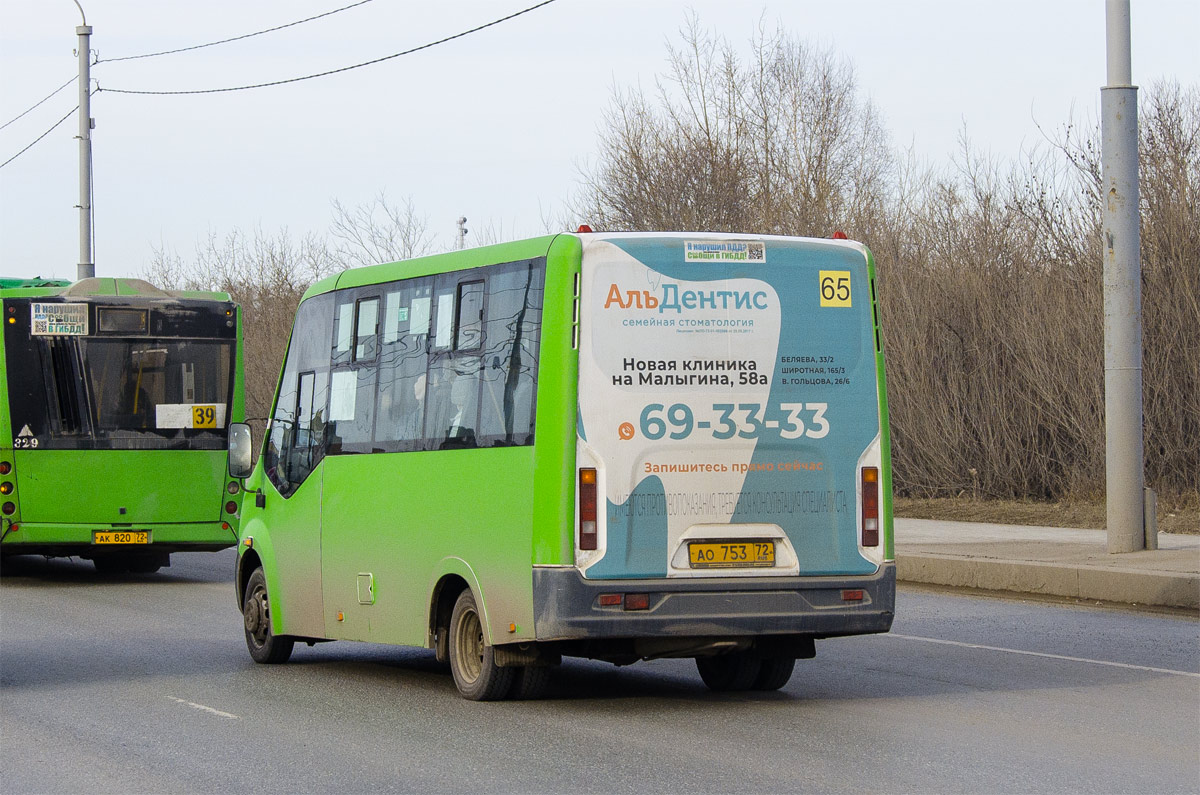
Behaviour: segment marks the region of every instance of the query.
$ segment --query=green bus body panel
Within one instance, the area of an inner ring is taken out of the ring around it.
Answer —
[[[881,543],[884,547],[884,560],[894,560],[894,535],[891,446],[890,437],[890,421],[886,386],[885,359],[882,343],[882,333],[879,318],[879,305],[876,287],[876,265],[871,251],[867,249],[867,265],[871,288],[874,333],[877,341],[876,360],[877,387],[881,436],[880,445],[882,464],[881,482],[882,500],[880,505],[882,525]]]
[[[44,523],[127,523],[139,524],[203,522],[221,522],[227,457],[225,451],[118,451],[16,450],[15,468],[21,513],[29,521]],[[207,495],[207,499],[198,499],[196,495]]]
[[[243,501],[241,531],[264,564],[275,632],[305,637],[326,637],[423,646],[429,643],[429,614],[417,606],[428,605],[439,582],[446,574],[464,578],[477,594],[490,643],[533,639],[532,564],[570,564],[573,557],[573,501],[562,496],[573,494],[575,403],[578,355],[572,348],[572,302],[582,249],[578,237],[559,235],[348,271],[317,283],[306,292],[305,299],[329,291],[525,259],[547,257],[534,446],[512,448],[327,456],[286,500],[258,466],[246,485],[248,491],[263,490],[266,508],[256,508],[252,497]],[[360,603],[360,575],[370,575],[374,587],[373,604]]]
[[[488,617],[494,639],[512,623],[533,632],[530,552],[533,497],[533,454],[529,448],[490,448],[470,451],[429,452],[328,456],[324,462],[324,508],[321,518],[321,570],[326,636],[407,645],[426,645],[428,633],[428,613],[419,607],[428,604],[431,577],[445,569],[444,560],[458,558],[478,579],[482,610]],[[374,586],[374,604],[364,604],[359,575],[371,575]]]
[[[336,289],[344,289],[453,271],[464,270],[494,264],[547,256],[547,251],[558,236],[551,235],[532,239],[422,257],[395,263],[388,263],[347,270],[338,275],[325,278],[311,286],[305,293],[302,300]]]
[[[578,351],[572,348],[574,284],[581,267],[582,245],[577,236],[561,235],[555,238],[548,254],[543,317],[535,439],[535,497],[531,561],[535,565],[571,565],[574,561],[574,496],[575,448],[573,442],[575,431],[578,376]]]

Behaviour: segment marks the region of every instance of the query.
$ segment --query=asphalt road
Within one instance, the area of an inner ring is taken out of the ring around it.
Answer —
[[[246,651],[232,589],[233,551],[173,556],[173,567],[151,576],[102,577],[81,560],[8,559],[0,573],[0,787],[5,792],[668,792],[1199,792],[1200,788],[1200,622],[1189,618],[902,588],[892,635],[819,641],[816,659],[799,662],[791,683],[780,693],[720,695],[705,690],[690,660],[663,660],[626,667],[570,659],[555,674],[546,700],[473,704],[458,697],[451,680],[427,651],[343,642],[299,648],[285,666],[255,666]]]

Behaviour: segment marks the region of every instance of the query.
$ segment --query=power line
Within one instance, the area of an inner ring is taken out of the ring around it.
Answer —
[[[96,64],[154,57],[190,51],[241,40],[291,27],[332,15],[373,1],[371,0],[358,0],[360,1],[304,19],[255,32],[208,43],[164,51],[113,58],[97,59]]]
[[[314,74],[258,84],[213,89],[195,90],[160,91],[113,89],[105,88],[100,90],[123,94],[146,95],[188,95],[221,93],[277,86],[336,74],[376,64],[423,50],[472,34],[515,18],[557,1],[555,0],[544,0],[539,3],[503,17],[462,32],[413,48],[369,61]]]
[[[97,64],[147,58],[190,51],[246,39],[267,33],[274,32],[336,14],[373,1],[374,0],[360,0],[349,5],[293,22],[259,31],[208,43],[170,50],[122,57],[98,59],[93,63]],[[26,115],[65,88],[77,79],[77,74],[27,110],[0,126],[0,131]]]
[[[17,116],[0,126],[1,130],[23,117],[54,96],[60,91],[78,79],[78,75],[75,75],[44,98]]]
[[[0,169],[6,166],[18,157],[26,152],[75,113],[79,108],[78,104],[76,106],[36,139],[28,145],[7,160],[0,164]]]

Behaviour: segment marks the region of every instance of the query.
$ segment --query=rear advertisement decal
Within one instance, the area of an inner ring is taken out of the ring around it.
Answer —
[[[585,248],[581,305],[579,466],[599,463],[608,507],[604,550],[583,563],[590,578],[726,575],[739,567],[701,566],[696,557],[713,549],[754,550],[754,542],[774,540],[774,560],[747,564],[741,573],[763,575],[827,569],[867,571],[875,567],[857,554],[855,463],[878,432],[872,329],[860,329],[863,318],[850,308],[850,270],[838,270],[832,299],[849,309],[824,313],[817,267],[800,268],[803,252],[774,248],[770,265],[762,243],[735,241],[616,241],[594,240]],[[728,547],[729,537],[749,543]]]

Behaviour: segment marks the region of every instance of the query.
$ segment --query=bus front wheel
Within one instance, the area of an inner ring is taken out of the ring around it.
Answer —
[[[243,611],[246,643],[251,656],[258,663],[270,664],[285,663],[290,656],[294,645],[294,639],[286,636],[277,636],[273,634],[270,623],[270,611],[265,576],[261,567],[257,567],[251,575],[247,584],[243,601]]]
[[[466,589],[459,596],[454,606],[450,621],[448,654],[453,678],[460,693],[464,698],[477,701],[498,700],[506,697],[513,684],[514,669],[510,667],[500,667],[495,664],[493,647],[485,643],[482,622],[475,599],[470,589]]]

